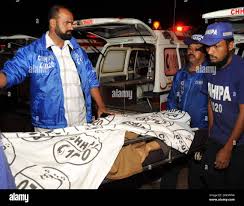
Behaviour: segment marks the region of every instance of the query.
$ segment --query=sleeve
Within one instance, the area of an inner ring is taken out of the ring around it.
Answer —
[[[6,157],[4,153],[3,148],[0,141],[0,181],[0,189],[16,189],[15,182],[8,164]]]
[[[166,105],[167,110],[176,109],[177,109],[177,90],[179,81],[178,80],[179,73],[177,73],[174,77],[171,89],[168,96],[167,101],[167,107]]]
[[[201,128],[208,128],[208,107],[206,107],[208,106],[204,107],[201,114],[200,121],[198,127]],[[207,103],[206,104],[207,106]]]
[[[208,95],[208,76],[205,72],[203,75],[203,84],[200,92],[201,92],[206,95]]]
[[[240,69],[239,82],[238,80],[237,94],[239,94],[239,99],[238,97],[239,101],[239,104],[244,104],[244,83],[243,79],[244,75],[244,62],[242,65],[241,63]]]
[[[17,52],[15,56],[10,60],[5,63],[3,68],[2,71],[6,76],[7,78],[7,83],[6,87],[8,88],[20,83],[24,81],[24,80],[28,74],[30,67],[29,68],[29,63],[27,57],[27,53],[25,50],[25,48],[20,48]]]
[[[87,55],[84,51],[82,51],[84,56],[85,62],[85,66],[88,78],[90,88],[99,87],[100,85],[98,80],[97,77],[95,69],[92,65]]]

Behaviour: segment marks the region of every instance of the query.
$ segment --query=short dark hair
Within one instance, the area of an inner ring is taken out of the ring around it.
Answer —
[[[51,19],[59,17],[58,16],[59,10],[61,9],[65,9],[71,12],[72,14],[72,11],[68,8],[62,5],[55,5],[51,7],[48,13],[48,21]]]

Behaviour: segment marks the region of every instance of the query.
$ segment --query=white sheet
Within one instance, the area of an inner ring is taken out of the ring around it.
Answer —
[[[184,153],[187,153],[194,137],[194,133],[189,126],[190,122],[190,116],[185,112],[174,110],[162,112],[131,115],[111,115],[105,118],[102,118],[89,125],[77,127],[72,127],[45,132],[19,133],[3,133],[2,138],[4,149],[6,155],[16,182],[17,188],[22,189],[96,189],[100,185],[112,166],[124,142],[124,136],[126,131],[131,131],[143,135],[149,135],[154,136],[162,140],[168,145]]]

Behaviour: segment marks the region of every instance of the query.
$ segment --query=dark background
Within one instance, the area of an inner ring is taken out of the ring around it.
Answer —
[[[31,1],[27,0],[6,0],[6,2],[1,1],[0,22],[1,27],[0,31],[0,35],[24,34],[38,37],[48,29],[47,18],[48,9],[55,4],[60,4],[70,7],[75,16],[75,19],[103,17],[123,17],[138,18],[148,24],[148,19],[156,20],[160,20],[163,29],[166,29],[173,25],[174,0],[108,0],[48,0],[35,0]],[[180,22],[186,25],[197,27],[204,24],[204,22],[201,18],[202,14],[204,13],[222,9],[240,7],[244,7],[244,0],[176,0],[176,10],[175,8],[176,16],[176,23]]]

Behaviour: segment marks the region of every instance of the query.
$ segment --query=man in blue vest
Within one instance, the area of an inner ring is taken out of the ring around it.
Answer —
[[[49,31],[43,34],[41,38],[35,41],[29,45],[19,49],[14,58],[6,62],[0,73],[0,88],[6,87],[8,88],[20,83],[28,76],[30,77],[30,98],[32,123],[36,131],[44,131],[48,129],[62,128],[72,126],[78,126],[92,121],[92,97],[95,101],[98,107],[98,117],[107,111],[99,91],[99,83],[96,76],[96,73],[84,50],[80,47],[76,40],[72,38],[73,22],[74,22],[73,15],[70,10],[62,6],[54,6],[50,9],[49,16]]]
[[[203,128],[207,128],[208,126],[207,106],[208,100],[207,95],[201,91],[203,86],[204,74],[205,68],[207,65],[206,56],[206,52],[204,47],[199,41],[204,37],[200,34],[195,34],[183,40],[187,46],[188,44],[187,55],[188,63],[182,68],[178,71],[174,77],[171,90],[168,96],[167,103],[167,110],[176,109],[188,112],[191,117],[191,127],[202,129]],[[177,160],[164,169],[163,175],[161,178],[161,189],[175,189],[177,184],[177,177],[181,168],[185,165],[185,161],[183,161],[183,166],[181,160],[177,161]],[[201,169],[201,163],[194,160],[192,156],[189,162],[189,173],[188,177],[189,187],[195,189],[203,187],[200,177]]]

